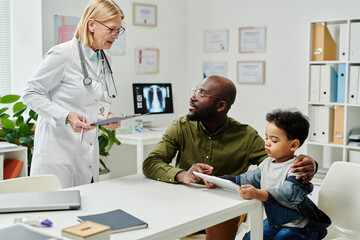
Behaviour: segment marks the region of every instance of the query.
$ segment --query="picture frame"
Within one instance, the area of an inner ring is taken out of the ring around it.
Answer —
[[[204,31],[204,52],[227,52],[228,50],[228,45],[229,31],[227,30],[208,30]]]
[[[227,62],[204,62],[203,65],[203,78],[206,78],[212,75],[219,75],[217,76],[227,77]]]
[[[265,82],[265,61],[240,61],[238,62],[237,63],[237,82],[240,84],[264,84]]]
[[[137,48],[136,51],[136,72],[139,74],[155,74],[159,72],[159,49],[157,48]]]
[[[150,27],[156,27],[157,25],[157,6],[155,5],[139,3],[133,3],[133,25],[143,26]]]
[[[239,53],[258,53],[265,52],[265,44],[266,27],[240,27],[239,30]]]

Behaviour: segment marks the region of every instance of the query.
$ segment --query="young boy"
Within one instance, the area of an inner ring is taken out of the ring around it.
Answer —
[[[291,172],[291,166],[296,157],[295,152],[303,143],[307,137],[309,129],[309,123],[306,117],[297,111],[282,110],[278,109],[266,115],[267,124],[265,138],[265,147],[268,157],[259,166],[256,170],[247,172],[243,174],[233,177],[225,175],[221,177],[230,180],[241,186],[238,191],[243,199],[257,199],[263,202],[267,216],[264,222],[264,229],[263,239],[289,239],[293,240],[300,239],[322,239],[327,233],[326,228],[332,223],[327,215],[317,208],[307,196],[313,189],[313,185],[309,183],[304,184],[302,180],[296,180],[296,176],[300,174]],[[250,239],[250,231],[242,239]],[[213,184],[206,182],[207,187],[213,187]]]

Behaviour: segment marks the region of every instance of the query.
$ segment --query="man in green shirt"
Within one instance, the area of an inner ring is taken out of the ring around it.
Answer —
[[[191,183],[201,180],[192,173],[195,171],[220,176],[226,174],[234,176],[245,172],[252,163],[257,165],[268,156],[264,148],[264,141],[251,126],[239,122],[227,116],[228,112],[236,97],[236,88],[232,81],[226,78],[218,76],[211,76],[201,82],[197,88],[193,90],[190,100],[189,113],[173,122],[168,128],[162,138],[145,160],[143,164],[143,172],[145,176],[161,181],[173,183]],[[206,229],[206,240],[213,240],[218,239],[222,240],[234,239],[240,222],[240,216]],[[293,171],[305,172],[297,177],[304,178],[306,182],[311,180],[315,172],[315,162],[309,156],[299,155],[293,166]],[[176,155],[175,166],[169,165]]]

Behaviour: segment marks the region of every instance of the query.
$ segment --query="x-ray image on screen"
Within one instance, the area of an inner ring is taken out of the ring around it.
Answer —
[[[133,84],[134,103],[135,113],[149,113],[153,114],[162,113],[173,113],[173,104],[172,99],[171,84],[167,84],[161,83],[162,84],[155,83],[149,84]]]
[[[166,95],[167,97],[166,89],[165,87],[161,87],[157,85],[152,85],[149,87],[144,87],[143,90],[143,95],[146,101],[146,106],[149,113],[160,112],[164,112],[166,104],[165,99]]]

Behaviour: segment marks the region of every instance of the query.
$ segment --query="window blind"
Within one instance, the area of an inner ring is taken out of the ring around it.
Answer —
[[[0,0],[0,96],[6,94],[10,94],[12,89],[11,90],[12,85],[11,72],[12,63],[11,56],[11,5],[10,0]]]

